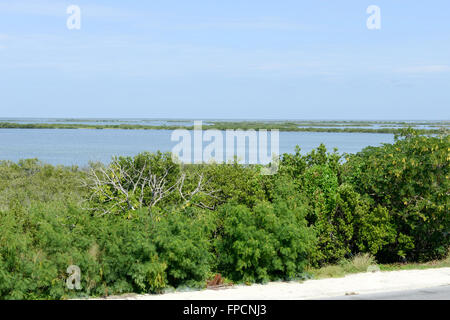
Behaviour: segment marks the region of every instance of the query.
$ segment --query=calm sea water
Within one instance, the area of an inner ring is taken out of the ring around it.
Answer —
[[[170,151],[178,143],[171,141],[172,130],[119,130],[109,129],[105,130],[77,129],[70,130],[60,129],[0,129],[0,160],[9,160],[16,161],[20,159],[35,158],[54,165],[74,165],[85,166],[91,161],[97,161],[108,163],[114,155],[132,156],[144,151]],[[355,153],[367,146],[377,146],[383,143],[393,143],[393,135],[387,134],[359,133],[329,133],[307,132],[280,132],[279,137],[280,153],[293,153],[296,145],[301,147],[303,154],[317,147],[320,143],[324,143],[330,151],[336,147],[340,153]]]

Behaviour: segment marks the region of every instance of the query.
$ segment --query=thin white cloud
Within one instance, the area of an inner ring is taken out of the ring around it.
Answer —
[[[399,68],[395,71],[402,73],[416,74],[433,73],[439,73],[450,72],[450,66],[446,65],[423,65],[421,66],[414,66]]]
[[[66,9],[70,5],[74,4],[74,1],[48,0],[6,0],[0,4],[0,13],[7,14],[27,15],[46,16],[53,16],[58,17],[67,15]],[[80,2],[82,3],[75,3],[80,6],[83,16],[101,18],[121,18],[134,16],[137,13],[115,7],[98,5]]]
[[[257,19],[226,20],[223,19],[207,20],[194,23],[190,23],[174,25],[174,27],[180,27],[186,29],[186,28],[193,29],[227,29],[250,30],[305,30],[311,27],[295,22],[285,20],[277,18],[261,18]]]
[[[6,34],[1,34],[0,32],[0,50],[2,50],[2,51],[6,49],[5,43],[9,38],[10,37]]]
[[[15,0],[8,0],[0,3],[0,13],[11,14],[39,15],[52,16],[58,16],[66,14],[65,9],[66,7],[63,1],[39,0],[35,1]]]
[[[13,36],[8,43],[9,53],[6,59],[0,59],[0,70],[9,71],[30,69],[52,69],[84,74],[117,72],[125,74],[148,75],[154,76],[198,74],[212,73],[226,75],[327,75],[334,67],[325,64],[319,59],[309,57],[304,52],[285,50],[262,50],[195,45],[142,42],[138,36],[113,36],[105,37],[87,36],[71,38],[60,35],[36,34],[24,36]]]

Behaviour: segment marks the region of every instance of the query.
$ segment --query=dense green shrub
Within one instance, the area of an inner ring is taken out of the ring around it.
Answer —
[[[318,244],[313,254],[313,260],[315,265],[320,265],[338,262],[343,259],[351,257],[358,253],[367,253],[376,254],[381,248],[392,240],[395,229],[390,225],[388,213],[386,209],[381,207],[371,208],[370,204],[370,200],[355,192],[352,186],[348,184],[342,184],[337,188],[332,196],[333,201],[333,205],[327,208],[320,205],[321,210],[315,211],[317,218],[314,224],[318,237]],[[316,202],[320,204],[324,202]]]
[[[17,206],[6,212],[0,212],[0,298],[12,299],[61,298],[69,293],[66,289],[65,279],[67,278],[66,270],[69,265],[78,265],[83,271],[83,285],[85,293],[90,293],[90,283],[98,280],[98,266],[94,258],[88,254],[90,248],[94,243],[94,239],[80,230],[77,226],[79,218],[77,209],[69,207],[63,207],[54,204],[44,205],[39,204],[26,208]]]
[[[166,271],[168,283],[172,286],[176,287],[182,285],[197,286],[203,286],[212,269],[213,259],[211,244],[211,235],[215,227],[214,223],[215,221],[214,216],[208,213],[200,212],[196,213],[195,210],[187,210],[193,215],[190,215],[186,212],[175,211],[164,214],[157,218],[153,228],[154,237],[153,241],[160,258],[168,266]]]
[[[170,153],[151,153],[145,152],[132,157],[117,157],[113,158],[111,163],[107,166],[100,164],[91,165],[86,181],[86,185],[90,194],[89,196],[91,209],[102,214],[125,214],[138,209],[152,207],[163,207],[172,204],[177,201],[176,188],[177,181],[180,179],[180,166],[174,163],[171,157]]]
[[[161,209],[174,208],[185,208],[191,206],[213,210],[227,201],[235,201],[251,206],[258,201],[264,199],[264,193],[258,168],[254,166],[245,166],[235,162],[227,164],[183,165],[174,162],[170,153],[151,153],[145,152],[132,157],[117,157],[106,167],[100,164],[91,167],[86,184],[88,188],[91,208],[101,214],[123,214],[127,215],[132,211],[142,208],[157,208]]]
[[[280,167],[277,175],[273,178],[277,179],[277,176],[288,176],[298,185],[304,184],[310,182],[306,180],[310,177],[305,177],[305,172],[312,167],[329,168],[334,174],[338,175],[339,173],[341,155],[337,153],[336,148],[333,153],[329,153],[324,145],[322,143],[318,148],[304,155],[301,154],[301,149],[297,146],[294,154],[284,154],[281,156]]]
[[[119,157],[107,166],[96,164],[87,169],[47,165],[35,160],[24,160],[17,163],[0,161],[0,299],[64,298],[135,292],[139,293],[158,292],[169,286],[204,286],[208,279],[218,273],[236,282],[294,278],[300,276],[306,267],[346,261],[371,253],[380,262],[412,261],[429,260],[444,257],[449,249],[450,213],[450,139],[448,135],[429,137],[407,131],[392,144],[367,148],[355,155],[347,155],[344,163],[337,152],[328,153],[323,145],[303,156],[298,147],[294,153],[281,156],[278,174],[271,176],[261,176],[259,166],[237,164],[181,165],[174,163],[169,153],[143,153],[133,157]],[[67,290],[66,282],[68,265],[79,265],[81,272],[81,291]]]
[[[369,197],[363,197],[349,184],[343,184],[339,185],[337,172],[327,165],[315,165],[306,169],[302,179],[301,190],[307,197],[310,208],[307,218],[309,223],[314,226],[318,239],[317,246],[312,255],[312,260],[315,265],[334,263],[360,252],[369,252],[375,255],[381,247],[386,244],[391,234],[392,229],[389,224],[388,212],[382,208],[371,209]]]
[[[54,166],[42,163],[36,159],[29,159],[27,160],[21,160],[17,163],[6,161],[0,161],[0,210],[6,210],[16,202],[27,206],[36,201],[48,202],[55,201],[64,203],[76,201],[81,201],[86,194],[84,189],[80,186],[85,173],[76,167],[72,167]]]
[[[220,214],[223,222],[221,235],[216,239],[216,248],[219,261],[219,270],[228,277],[236,281],[266,281],[272,279],[291,278],[300,276],[307,264],[309,255],[312,248],[314,239],[312,230],[306,226],[305,211],[302,207],[289,206],[286,202],[279,201],[273,204],[265,202],[260,203],[252,209],[242,205],[228,204],[222,208]]]
[[[262,177],[257,166],[247,166],[240,164],[235,161],[235,162],[224,164],[211,164],[204,166],[204,170],[206,178],[210,183],[211,189],[217,191],[216,196],[218,198],[212,199],[216,207],[226,202],[236,202],[252,208],[258,202],[267,199],[264,191]]]
[[[133,219],[124,219],[120,216],[113,216],[96,217],[78,208],[72,207],[63,207],[53,204],[37,204],[27,208],[19,206],[0,214],[0,298],[12,299],[61,298],[82,295],[100,295],[133,292],[145,293],[158,292],[167,286],[192,285],[198,286],[204,284],[211,271],[212,255],[210,247],[210,238],[211,224],[205,215],[190,217],[183,213],[176,212],[150,216],[146,210],[136,212]],[[66,269],[71,265],[78,265],[81,270],[81,282],[82,290],[79,292],[68,290],[65,282],[68,276]]]
[[[449,234],[450,228],[450,181],[449,177],[450,163],[450,136],[430,137],[417,135],[412,131],[407,131],[402,137],[398,137],[394,144],[387,144],[381,147],[369,147],[357,154],[349,156],[348,160],[343,169],[343,180],[353,185],[356,191],[371,198],[373,202],[372,207],[381,207],[388,211],[389,217],[389,223],[393,226],[391,241],[383,247],[377,257],[383,261],[394,261],[400,258],[411,260],[426,260],[444,257],[450,244]]]
[[[98,283],[97,294],[111,294],[131,292],[156,292],[167,286],[166,273],[167,264],[159,258],[158,253],[151,237],[151,221],[148,216],[140,215],[138,211],[134,219],[128,220],[115,216],[107,216],[95,219],[102,221],[95,235],[96,245],[93,250],[100,264],[101,283]]]

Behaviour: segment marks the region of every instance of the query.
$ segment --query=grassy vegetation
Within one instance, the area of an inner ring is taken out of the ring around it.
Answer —
[[[376,264],[375,259],[372,255],[366,253],[364,254],[359,254],[354,257],[350,259],[343,259],[336,264],[328,265],[318,268],[310,268],[305,271],[310,274],[311,274],[313,279],[334,278],[338,277],[342,277],[348,274],[357,273],[367,272],[368,267]]]
[[[427,261],[429,262],[419,263],[401,263],[387,264],[383,264],[379,265],[381,271],[385,271],[408,270],[419,269],[442,268],[450,268],[450,254],[449,254],[446,259]]]
[[[375,258],[369,254],[359,254],[350,259],[343,259],[338,264],[328,265],[318,268],[307,268],[306,273],[310,274],[313,279],[336,278],[343,277],[350,274],[361,273],[368,272],[368,268],[372,266],[378,267],[380,271],[389,271],[412,270],[419,270],[437,268],[450,268],[450,252],[446,259],[434,260],[422,263],[405,263],[383,264],[377,264]]]

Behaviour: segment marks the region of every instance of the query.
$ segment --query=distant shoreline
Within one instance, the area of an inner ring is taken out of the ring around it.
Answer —
[[[269,130],[277,130],[287,132],[319,132],[342,133],[376,133],[393,134],[400,133],[402,129],[410,127],[421,133],[428,134],[436,134],[446,132],[450,127],[450,121],[413,122],[351,121],[246,121],[242,121],[204,121],[203,126],[204,130],[212,129],[221,130],[233,129],[234,130],[264,129]],[[194,130],[194,125],[170,125],[166,124],[162,125],[132,124],[127,123],[117,124],[91,124],[81,123],[65,123],[63,119],[60,123],[31,123],[9,122],[0,122],[0,129],[102,129],[141,130],[174,130],[179,129]],[[434,128],[425,128],[417,127],[424,125]],[[377,128],[370,128],[375,125],[381,126]],[[166,122],[176,122],[174,119]],[[185,120],[179,120],[179,122],[188,122]],[[108,122],[111,120],[105,120],[102,122]]]

